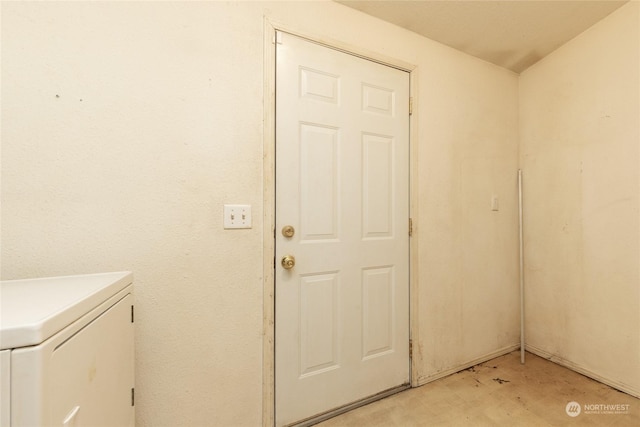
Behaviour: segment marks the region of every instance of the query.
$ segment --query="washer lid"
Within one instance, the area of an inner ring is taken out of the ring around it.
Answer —
[[[131,272],[115,272],[98,274],[4,281],[0,281],[0,349],[7,349],[37,345],[72,323],[132,283],[133,277]]]

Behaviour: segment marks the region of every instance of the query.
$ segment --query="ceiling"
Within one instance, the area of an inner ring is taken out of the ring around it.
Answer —
[[[560,0],[461,1],[455,0],[439,1],[427,0],[399,1],[379,0],[360,0],[354,1],[336,0],[337,2],[412,31],[492,63],[519,73],[608,15],[628,1]]]

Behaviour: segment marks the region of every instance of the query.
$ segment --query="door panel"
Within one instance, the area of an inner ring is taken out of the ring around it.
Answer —
[[[304,240],[333,239],[338,238],[338,209],[339,205],[338,194],[338,144],[339,130],[317,124],[300,123],[300,185],[301,209],[300,228],[304,233]]]
[[[393,238],[393,201],[394,197],[393,178],[393,138],[386,136],[363,134],[363,157],[362,161],[363,167],[363,219],[363,238],[369,238],[382,237]]]
[[[338,308],[339,303],[338,296],[338,276],[336,271],[331,273],[305,275],[300,277],[300,344],[299,349],[301,361],[300,378],[338,368]]]
[[[409,77],[408,73],[303,40],[283,33],[276,50],[276,288],[275,292],[276,366],[276,424],[285,425],[349,404],[409,382],[409,242],[408,238],[409,174]],[[286,270],[279,261],[286,255],[295,256],[295,267]],[[287,225],[293,226],[296,233],[286,238],[280,230]]]
[[[368,268],[363,270],[362,287],[363,326],[362,330],[363,348],[362,360],[382,355],[392,351],[394,347],[394,330],[393,326],[395,310],[394,303],[394,276],[393,265],[384,267]]]

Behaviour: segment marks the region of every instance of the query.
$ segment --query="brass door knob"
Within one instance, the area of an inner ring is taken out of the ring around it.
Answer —
[[[282,228],[282,232],[283,236],[289,238],[294,236],[295,232],[295,231],[294,227],[290,225],[287,225]]]
[[[291,255],[287,255],[282,258],[281,263],[282,267],[287,270],[288,270],[292,269],[295,265],[295,257]]]

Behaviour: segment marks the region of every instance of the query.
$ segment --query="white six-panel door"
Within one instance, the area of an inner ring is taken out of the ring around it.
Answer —
[[[287,425],[409,383],[409,153],[409,73],[316,44],[285,33],[279,33],[276,49],[276,251],[275,270],[276,425]],[[280,261],[286,256],[295,257],[295,266],[286,270]],[[281,231],[286,226],[293,226],[294,236],[286,237]]]

